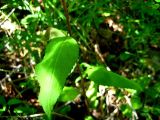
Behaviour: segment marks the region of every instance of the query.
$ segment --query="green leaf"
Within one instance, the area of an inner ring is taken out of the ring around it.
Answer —
[[[132,105],[135,110],[138,109],[140,109],[142,107],[142,103],[139,97],[137,96],[133,96],[131,99],[131,101]]]
[[[36,22],[38,19],[38,14],[30,14],[28,15],[21,20],[21,24],[26,25],[30,23]]]
[[[75,99],[80,92],[78,91],[79,90],[73,87],[64,87],[62,92],[58,100],[59,101],[65,102],[70,101]]]
[[[2,105],[6,105],[6,101],[3,95],[2,97],[0,94],[0,104]]]
[[[125,61],[132,57],[132,54],[126,51],[125,52],[120,54],[120,59],[123,61]]]
[[[15,98],[11,99],[10,99],[7,104],[10,106],[13,105],[19,104],[23,103],[23,101],[19,99]]]
[[[151,110],[151,111],[154,115],[159,116],[160,114],[160,106],[158,104],[157,106],[153,106]]]
[[[49,40],[59,37],[63,37],[67,36],[67,33],[64,31],[56,28],[51,27],[47,28],[47,29],[43,38],[41,39],[46,42]]]
[[[47,46],[43,60],[36,66],[36,73],[38,81],[40,85],[40,90],[39,99],[40,103],[42,106],[49,119],[51,119],[51,114],[52,108],[56,102],[64,86],[66,79],[66,78],[71,71],[76,62],[78,58],[79,49],[78,46],[77,42],[72,38],[70,37],[62,37],[60,38],[56,38],[51,41]]]
[[[87,72],[89,79],[94,81],[97,84],[103,85],[112,86],[123,88],[128,88],[137,90],[141,91],[142,90],[140,86],[138,85],[140,84],[138,84],[133,81],[129,80],[126,78],[113,72],[109,71],[108,71],[103,67],[90,67],[92,68],[88,68]]]
[[[57,111],[59,113],[65,115],[67,115],[68,112],[71,111],[71,106],[69,105],[64,105],[66,106],[62,106],[62,108]]]
[[[123,104],[120,106],[120,110],[121,110],[123,115],[129,117],[127,118],[131,118],[132,114],[132,108],[127,104]]]
[[[18,114],[21,113],[30,114],[34,114],[37,110],[34,108],[26,104],[27,105],[21,105],[15,108],[14,109],[14,113]]]
[[[5,113],[6,107],[6,101],[3,95],[2,97],[0,94],[0,106],[1,104],[0,111],[0,116],[4,111]]]
[[[155,0],[156,2],[160,2],[160,0]]]
[[[86,115],[85,120],[93,120],[95,119],[91,116],[87,116]]]

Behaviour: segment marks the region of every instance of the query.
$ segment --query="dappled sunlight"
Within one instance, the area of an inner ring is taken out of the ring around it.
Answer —
[[[22,1],[14,0],[1,0],[0,3],[0,119],[6,119],[11,120],[24,119],[43,120],[48,118],[58,120],[120,120],[127,120],[131,119],[136,120],[140,119],[158,120],[160,113],[160,38],[160,7],[159,0],[126,1],[114,0],[115,1],[103,0],[100,2],[96,0],[34,0],[26,0]]]

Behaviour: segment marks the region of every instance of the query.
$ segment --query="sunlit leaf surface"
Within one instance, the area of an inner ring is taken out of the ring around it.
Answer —
[[[78,52],[79,50],[78,45],[74,39],[70,37],[64,37],[60,38],[56,38],[49,43],[46,49],[44,58],[43,59],[36,67],[36,73],[38,81],[40,85],[40,88],[39,101],[48,117],[51,119],[51,113],[52,109],[58,98],[64,86],[66,79],[66,78],[71,71],[77,60],[78,56]]]
[[[87,70],[89,71],[87,71],[89,79],[94,81],[96,83],[102,85],[113,86],[123,88],[129,88],[139,90],[141,90],[141,87],[138,85],[140,84],[138,84],[133,81],[129,80],[126,78],[113,72],[109,71],[108,71],[103,67],[91,67],[91,68]]]

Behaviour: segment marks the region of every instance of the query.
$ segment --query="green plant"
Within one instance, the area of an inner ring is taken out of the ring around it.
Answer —
[[[57,100],[60,95],[66,81],[66,79],[69,74],[74,67],[78,58],[78,45],[74,39],[70,37],[59,37],[61,36],[52,39],[46,48],[45,55],[42,61],[36,67],[36,74],[40,85],[40,89],[39,100],[43,108],[49,119],[51,119],[51,116],[52,108],[56,103]],[[89,79],[94,81],[97,85],[103,85],[119,87],[124,88],[128,88],[135,89],[139,91],[141,91],[141,87],[136,83],[118,75],[117,74],[110,71],[107,71],[105,68],[101,67],[88,67],[85,73],[86,73]],[[62,35],[64,34],[60,33],[58,34]]]
[[[55,105],[56,102],[64,86],[66,79],[68,75],[74,67],[78,58],[78,46],[76,42],[73,38],[67,37],[61,37],[57,38],[54,38],[48,45],[46,49],[44,58],[43,58],[42,62],[37,65],[36,70],[37,78],[39,82],[40,86],[40,92],[39,99],[42,106],[49,119],[51,119],[51,113],[53,105]]]
[[[158,119],[160,108],[159,96],[160,64],[159,60],[160,40],[159,27],[160,23],[159,4],[159,0],[137,0],[133,1],[125,0],[116,0],[112,1],[108,0],[99,1],[95,0],[40,0],[6,0],[0,2],[0,87],[0,119],[10,117],[6,119],[21,119],[29,117],[35,119],[44,118],[43,109],[50,120],[53,115],[55,119],[72,119],[80,120],[84,119],[88,120],[99,119],[128,119],[132,118],[141,119]],[[36,101],[39,94],[39,102]]]

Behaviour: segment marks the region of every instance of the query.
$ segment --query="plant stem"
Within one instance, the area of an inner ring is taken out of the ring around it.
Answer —
[[[78,66],[78,70],[80,74],[81,80],[80,87],[81,85],[82,91],[82,95],[84,98],[85,105],[87,112],[88,116],[90,113],[89,108],[89,104],[86,94],[85,83],[85,79],[82,74],[82,71],[79,64],[76,66]]]
[[[66,1],[64,0],[60,0],[64,10],[66,19],[68,32],[71,37],[71,27],[69,17],[68,9],[66,3]]]

